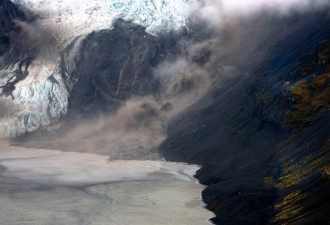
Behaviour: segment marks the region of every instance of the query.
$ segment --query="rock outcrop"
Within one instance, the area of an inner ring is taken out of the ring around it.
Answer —
[[[327,224],[329,219],[329,166],[330,162],[329,143],[329,57],[328,40],[330,39],[329,18],[325,10],[314,13],[294,16],[286,21],[278,21],[278,24],[285,24],[286,29],[277,31],[278,39],[263,60],[252,67],[247,65],[246,70],[251,76],[229,79],[226,84],[222,83],[205,97],[175,120],[168,128],[168,137],[161,147],[161,151],[166,159],[204,165],[196,176],[200,182],[208,186],[202,195],[209,208],[218,215],[212,221],[222,225],[235,224]],[[267,44],[257,48],[260,52]],[[258,37],[257,33],[251,37]],[[250,42],[247,36],[246,42]]]

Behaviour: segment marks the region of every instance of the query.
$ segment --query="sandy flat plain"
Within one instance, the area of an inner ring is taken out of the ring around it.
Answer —
[[[35,225],[54,224],[71,224],[128,225],[132,224],[139,225],[195,225],[209,224],[208,219],[214,215],[204,208],[204,204],[200,199],[200,193],[204,187],[196,182],[192,176],[198,168],[197,166],[176,163],[156,161],[112,161],[106,156],[72,152],[63,152],[55,150],[29,149],[11,146],[1,147],[0,156],[0,224],[31,224]]]

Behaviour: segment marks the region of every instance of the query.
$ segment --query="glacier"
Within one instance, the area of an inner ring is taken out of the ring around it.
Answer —
[[[92,1],[84,0],[13,0],[13,2],[43,16],[40,26],[54,26],[57,30],[60,36],[65,40],[69,40],[77,36],[86,34],[93,31],[111,28],[114,21],[119,18],[136,23],[145,27],[147,32],[154,34],[160,32],[179,28],[185,25],[188,16],[193,2],[189,0],[104,0],[94,0]]]
[[[52,29],[52,34],[57,43],[55,56],[53,55],[51,59],[44,59],[42,55],[37,56],[28,67],[26,66],[27,77],[15,84],[15,88],[11,96],[1,97],[13,103],[14,107],[8,114],[0,118],[0,136],[7,137],[12,137],[36,130],[42,126],[46,126],[51,124],[67,113],[69,94],[74,82],[68,79],[64,80],[60,70],[60,53],[69,45],[75,41],[74,47],[70,54],[72,64],[67,66],[74,67],[75,54],[78,54],[79,46],[86,36],[92,32],[107,29],[112,29],[114,21],[119,18],[136,23],[146,28],[146,32],[155,35],[160,32],[179,29],[181,27],[185,26],[193,2],[188,0],[118,0],[114,1],[108,0],[96,0],[92,1],[84,0],[12,0],[15,4],[28,10],[38,15],[38,20],[33,22],[35,26],[41,29]],[[16,62],[11,65],[6,65],[0,72],[0,95],[3,94],[3,87],[14,79],[18,70],[22,70],[20,62]],[[65,75],[70,78],[70,73]]]
[[[0,118],[0,132],[2,136],[11,137],[20,135],[26,132],[30,132],[35,130],[42,126],[50,125],[52,121],[58,119],[67,112],[68,100],[68,93],[60,74],[56,63],[44,62],[36,59],[29,67],[29,75],[23,80],[17,84],[12,96],[7,98],[8,100],[12,100],[15,110],[11,111],[10,114]],[[3,79],[0,78],[0,83],[4,83]]]

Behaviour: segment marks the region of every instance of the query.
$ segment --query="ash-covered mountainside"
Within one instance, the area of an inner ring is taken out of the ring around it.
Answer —
[[[1,58],[0,63],[0,69],[2,70],[6,68],[9,64],[18,62],[23,60],[22,65],[27,57],[25,54],[27,50],[21,48],[21,43],[17,39],[20,37],[21,31],[20,27],[16,23],[18,20],[25,21],[27,20],[26,15],[20,10],[10,1],[1,1],[0,4],[0,54]],[[1,82],[1,95],[10,95],[13,88],[15,84],[19,78],[17,79],[12,79],[8,82],[5,83]],[[1,72],[1,78],[4,76]],[[30,55],[33,57],[33,54]]]
[[[258,46],[254,52],[240,52],[237,57],[250,57],[249,61],[244,60],[240,72],[248,75],[223,81],[200,101],[172,122],[167,131],[168,137],[161,146],[161,152],[167,160],[182,161],[203,165],[202,169],[195,175],[202,183],[208,185],[202,195],[209,208],[218,215],[212,221],[217,224],[245,224],[328,224],[330,217],[329,196],[330,135],[329,131],[330,123],[330,20],[327,9],[305,14],[296,14],[288,18],[274,19],[271,35],[265,40],[274,42],[260,61],[257,54],[267,48],[267,43]],[[252,28],[244,40],[247,45],[255,38],[260,38],[260,30]],[[214,61],[212,67],[220,66],[223,61]],[[262,35],[269,35],[266,28]],[[270,20],[267,16],[263,20]]]
[[[8,1],[1,1],[0,4],[0,25],[1,23],[0,30],[0,35],[1,33],[0,39],[1,47],[0,52],[1,56],[7,50],[8,50],[10,43],[10,37],[9,39],[10,34],[15,28],[13,20],[22,17],[22,13],[18,10],[17,9],[12,2]]]
[[[180,32],[165,35],[153,36],[146,32],[144,27],[119,19],[114,24],[114,28],[110,30],[106,30],[90,34],[81,44],[79,52],[74,60],[74,63],[68,63],[73,46],[69,46],[66,51],[62,54],[62,73],[67,84],[76,82],[71,91],[69,101],[69,112],[75,114],[94,115],[98,112],[109,112],[120,105],[133,96],[145,96],[149,94],[157,94],[160,87],[159,80],[153,77],[153,69],[163,60],[168,56],[174,56],[181,53],[182,49],[178,47],[176,42],[179,36]]]

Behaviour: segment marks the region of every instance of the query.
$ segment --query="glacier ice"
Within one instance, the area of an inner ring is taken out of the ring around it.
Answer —
[[[40,25],[47,26],[52,25],[64,40],[69,40],[77,36],[86,34],[96,30],[107,29],[111,28],[114,21],[119,18],[136,23],[145,27],[147,32],[154,34],[158,32],[179,28],[185,25],[186,20],[189,15],[189,10],[191,3],[189,0],[92,0],[94,1],[83,0],[13,0],[14,3],[24,6],[38,13],[44,15]]]
[[[74,68],[74,58],[79,49],[79,45],[86,35],[94,31],[105,29],[111,29],[114,21],[119,18],[125,19],[146,27],[146,31],[154,35],[160,32],[179,28],[185,25],[186,20],[189,15],[189,7],[191,3],[189,0],[95,0],[91,1],[87,0],[13,0],[14,3],[29,9],[38,14],[40,18],[35,24],[42,29],[46,28],[56,32],[54,36],[58,42],[59,52],[71,43],[78,37],[78,39],[71,53],[71,58],[68,63],[67,67]],[[17,83],[13,95],[13,102],[16,107],[15,113],[0,118],[0,136],[16,136],[27,132],[36,130],[41,126],[48,125],[55,121],[67,112],[70,89],[74,84],[70,79],[64,81],[60,71],[60,60],[43,60],[38,58],[33,61],[31,65],[27,68],[28,76],[23,80]],[[14,65],[8,65],[6,69],[0,70],[0,87],[10,82],[13,78],[19,66],[18,63]],[[70,73],[65,75],[70,78]],[[3,92],[0,88],[0,94]]]
[[[36,60],[29,66],[29,75],[23,80],[18,83],[13,93],[12,100],[15,106],[16,110],[8,115],[0,118],[0,134],[3,136],[15,136],[38,129],[41,126],[49,125],[52,120],[56,120],[63,115],[66,114],[68,102],[68,93],[57,67],[57,63],[44,62]]]

